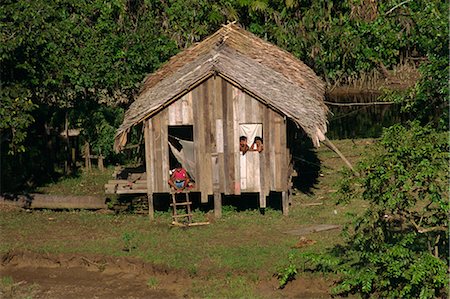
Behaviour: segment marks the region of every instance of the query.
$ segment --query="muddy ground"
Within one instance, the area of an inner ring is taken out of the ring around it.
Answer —
[[[0,271],[0,277],[11,277],[13,281],[12,285],[3,286],[0,294],[2,298],[22,298],[26,297],[39,298],[190,298],[189,292],[194,280],[188,274],[181,271],[159,267],[131,258],[94,255],[65,254],[61,255],[40,254],[28,252],[10,252],[2,256]],[[300,277],[283,289],[277,289],[277,282],[275,278],[270,281],[261,282],[258,288],[261,297],[270,298],[329,298],[330,283],[320,278],[310,279]]]

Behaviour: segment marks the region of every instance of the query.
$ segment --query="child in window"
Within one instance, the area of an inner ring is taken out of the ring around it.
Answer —
[[[244,156],[245,154],[249,149],[249,147],[247,143],[247,137],[245,136],[240,136],[240,152],[242,152]]]
[[[263,150],[263,139],[261,137],[257,136],[256,136],[252,145],[250,148],[250,151],[255,151],[262,152]]]

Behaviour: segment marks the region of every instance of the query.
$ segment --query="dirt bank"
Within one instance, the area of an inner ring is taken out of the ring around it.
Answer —
[[[41,254],[30,252],[15,251],[4,254],[1,258],[0,271],[0,278],[11,277],[13,282],[9,285],[3,285],[0,291],[0,298],[21,298],[25,297],[40,298],[190,298],[194,297],[190,291],[192,287],[194,279],[185,272],[143,262],[133,258],[96,255],[62,254]],[[278,281],[274,278],[268,281],[260,281],[256,287],[261,298],[329,298],[328,290],[331,283],[321,278],[299,278],[292,282],[283,290],[277,289]]]
[[[2,294],[6,297],[19,297],[19,292],[26,292],[34,298],[180,298],[186,296],[185,286],[190,284],[190,279],[185,277],[179,272],[148,264],[135,259],[120,257],[110,257],[95,255],[57,255],[39,254],[28,252],[11,252],[2,256],[0,271],[0,277],[10,276],[19,288],[10,287],[8,291]]]

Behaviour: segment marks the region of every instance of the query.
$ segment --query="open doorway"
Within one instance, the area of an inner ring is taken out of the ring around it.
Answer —
[[[183,125],[181,126],[169,126],[168,129],[169,156],[169,166],[171,170],[179,163],[186,169],[192,179],[195,177],[195,161],[194,150],[193,129],[193,125]]]

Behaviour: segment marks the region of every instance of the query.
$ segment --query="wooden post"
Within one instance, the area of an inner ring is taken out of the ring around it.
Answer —
[[[153,141],[150,134],[151,128],[151,120],[145,120],[144,123],[144,130],[145,150],[146,172],[147,187],[147,191],[149,211],[148,210],[150,220],[154,220],[154,215],[153,194],[153,179],[152,162],[153,164],[151,151],[153,150]]]
[[[90,147],[89,143],[86,140],[84,147],[85,166],[85,170],[88,172],[91,171],[91,162]]]
[[[64,163],[65,168],[64,170],[66,175],[69,174],[70,174],[71,162],[70,143],[68,129],[69,124],[68,123],[68,111],[66,111],[65,116],[65,125],[64,129],[65,133],[65,152],[66,156],[65,165]]]
[[[284,191],[282,193],[282,212],[284,216],[288,216],[289,208],[289,203],[288,192]]]
[[[221,218],[222,214],[222,202],[221,193],[217,192],[214,192],[214,216],[216,219]]]
[[[104,166],[103,159],[104,157],[100,154],[98,157],[98,167],[100,171],[104,171]]]

